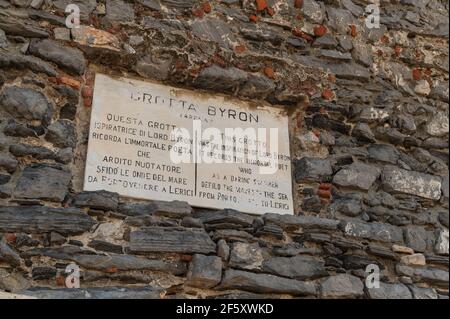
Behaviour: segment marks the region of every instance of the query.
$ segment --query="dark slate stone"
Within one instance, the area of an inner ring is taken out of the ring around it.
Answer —
[[[73,158],[73,149],[71,148],[65,148],[57,151],[55,155],[55,161],[59,162],[57,163],[67,164],[71,162]]]
[[[13,267],[18,267],[20,264],[21,259],[19,255],[3,240],[0,240],[0,262],[8,264],[12,266]],[[1,220],[1,215],[0,218]]]
[[[11,175],[7,174],[0,173],[0,185],[2,185],[6,184],[10,181],[11,177]]]
[[[195,84],[196,86],[201,88],[220,91],[230,91],[244,83],[248,77],[247,73],[239,69],[233,67],[226,69],[220,67],[216,65],[212,65],[202,70],[197,78],[196,77]]]
[[[62,202],[64,199],[68,191],[68,187],[71,179],[71,173],[67,170],[58,166],[46,164],[29,164],[23,171],[21,175],[14,191],[14,196],[19,198],[48,200],[58,202]]]
[[[220,257],[195,254],[190,264],[186,282],[187,285],[199,288],[212,288],[216,286],[220,283],[222,276],[222,260]]]
[[[141,270],[145,270],[167,272],[176,275],[182,275],[186,273],[186,267],[185,263],[179,262],[173,262],[156,259],[149,259],[130,255],[116,254],[110,254],[106,255],[98,255],[82,254],[71,256],[68,259],[73,261],[82,267],[89,269],[93,269],[101,271],[106,271],[114,268],[120,271]]]
[[[160,0],[138,0],[138,4],[139,3],[146,7],[156,11],[160,11],[161,9],[161,5],[159,1]]]
[[[237,270],[230,269],[226,270],[221,284],[219,287],[222,289],[235,289],[258,293],[276,293],[298,295],[316,295],[317,293],[316,286],[310,282],[304,282],[266,274],[258,274]]]
[[[45,139],[50,142],[57,147],[64,148],[70,147],[73,148],[76,146],[77,135],[74,123],[70,122],[72,121],[62,119],[55,122],[48,126],[48,130]]]
[[[331,176],[333,172],[330,161],[326,159],[314,158],[305,157],[301,159],[294,161],[295,171],[294,173],[296,182],[313,181],[329,181]]]
[[[147,227],[136,231],[132,231],[130,235],[130,250],[135,253],[160,252],[194,253],[206,254],[215,252],[217,248],[215,244],[203,229],[190,229],[171,227],[172,228]]]
[[[383,246],[378,245],[374,244],[369,244],[368,249],[367,248],[368,253],[373,255],[381,257],[387,259],[393,260],[397,260],[398,258],[396,254],[390,249]]]
[[[448,228],[449,226],[449,213],[448,211],[444,211],[439,213],[439,220],[441,223],[443,225]]]
[[[256,41],[263,42],[267,41],[272,43],[274,45],[280,45],[284,41],[284,37],[283,37],[281,32],[274,28],[270,28],[265,26],[264,27],[259,24],[247,23],[240,26],[239,30],[243,37],[247,39]]]
[[[299,255],[291,258],[287,257],[273,257],[263,263],[263,270],[270,273],[281,276],[301,280],[311,280],[322,277],[329,275],[325,269],[325,265],[324,261],[314,257],[303,255]]]
[[[7,124],[4,129],[4,134],[8,136],[23,137],[38,137],[35,131],[27,126],[19,123],[14,120],[15,119],[11,119],[9,120],[8,120]]]
[[[21,36],[25,37],[40,38],[48,38],[49,34],[46,29],[41,27],[35,22],[27,18],[26,12],[21,11],[17,11],[10,9],[2,9],[0,12],[0,28],[8,35]]]
[[[39,287],[35,287],[21,292],[22,294],[40,299],[115,299],[161,299],[162,290],[160,288],[146,287],[135,288],[113,287],[102,287],[78,289],[69,289],[65,288],[55,289]]]
[[[359,140],[363,142],[373,143],[376,142],[375,136],[374,135],[367,123],[358,122],[352,131],[352,136],[356,137]]]
[[[188,228],[202,228],[204,227],[203,222],[199,219],[187,216],[188,217],[184,217],[181,222],[181,226]]]
[[[427,248],[427,244],[428,240],[429,237],[427,232],[424,227],[418,226],[409,226],[404,229],[404,236],[406,245],[411,248],[416,252],[425,252]]]
[[[55,155],[53,151],[45,147],[41,146],[36,146],[25,144],[12,144],[9,149],[10,153],[17,157],[31,156],[32,157],[38,159],[52,159],[56,156]]]
[[[30,42],[29,52],[33,55],[43,59],[49,61],[53,62],[59,66],[73,73],[78,75],[82,75],[85,71],[86,63],[83,54],[80,50],[73,48],[64,46],[55,41],[51,40],[34,40]]]
[[[45,267],[33,267],[32,270],[32,276],[33,280],[47,280],[55,278],[57,273],[57,269],[53,267],[47,267],[43,266]]]
[[[57,76],[57,72],[54,67],[50,65],[50,64],[32,56],[27,56],[16,53],[9,53],[5,54],[0,52],[0,67],[9,68],[28,69],[36,73],[43,73],[47,75],[52,77]]]
[[[35,120],[42,121],[45,125],[50,121],[53,111],[53,106],[42,93],[32,89],[15,86],[11,86],[4,89],[0,97],[0,105],[9,113],[13,116],[19,119],[25,119],[30,121]]]
[[[268,78],[264,76],[259,75],[255,75],[251,74],[248,79],[245,83],[240,90],[240,95],[250,98],[264,98],[271,94],[275,89],[276,87],[273,81]]]
[[[113,211],[117,210],[118,206],[119,196],[117,193],[107,192],[109,191],[100,190],[102,191],[83,192],[78,194],[74,197],[72,201],[72,205],[76,207],[87,207],[107,211]]]
[[[393,164],[397,164],[400,154],[396,148],[394,146],[386,144],[373,144],[368,147],[369,158],[375,160],[389,163]]]
[[[97,4],[96,0],[53,0],[53,5],[57,10],[59,13],[65,12],[66,7],[70,4],[74,4],[78,6],[80,9],[80,17],[82,21],[88,20],[88,19],[90,15],[94,10]]]
[[[412,278],[414,282],[424,282],[432,284],[436,284],[437,286],[444,287],[448,288],[449,278],[449,272],[445,270],[434,268],[421,268],[413,267],[397,264],[396,269],[397,274],[403,276],[407,276]]]
[[[355,217],[360,215],[362,211],[362,204],[360,200],[354,199],[340,199],[338,200],[333,202],[331,206],[331,209],[336,212],[339,212],[343,214],[348,216]]]
[[[438,295],[435,289],[431,288],[421,288],[414,285],[410,285],[409,287],[412,293],[413,298],[416,299],[438,299]]]
[[[336,230],[340,222],[337,220],[325,219],[317,217],[311,216],[307,216],[299,215],[301,216],[287,215],[271,214],[273,213],[263,215],[263,218],[266,223],[272,223],[278,225],[284,229],[295,229],[299,228],[312,229],[316,229]]]
[[[185,202],[179,201],[166,202],[168,201],[153,201],[149,203],[121,203],[118,208],[118,211],[122,214],[129,216],[138,216],[153,215],[173,217],[180,217],[190,216],[192,211],[192,207]]]
[[[334,176],[333,181],[334,184],[344,187],[349,187],[364,190],[369,190],[373,184],[378,178],[381,172],[378,168],[373,166],[358,162],[352,164],[343,168]]]
[[[342,257],[342,258],[345,269],[363,269],[365,270],[367,266],[372,264],[381,266],[380,265],[377,261],[372,258],[365,256],[354,254],[347,254]],[[383,269],[383,266],[379,268]]]
[[[329,298],[331,299],[336,298],[356,298],[362,296],[364,292],[364,286],[360,279],[354,276],[346,274],[340,274],[328,277],[322,281],[320,285],[321,295],[322,298]]]
[[[124,23],[129,22],[133,22],[135,17],[133,6],[131,3],[126,2],[122,0],[106,0],[106,14],[105,19],[109,22],[113,23],[116,22]]]
[[[342,222],[341,227],[347,236],[352,237],[368,239],[376,241],[396,243],[403,244],[403,234],[401,229],[392,225],[375,222],[370,223],[366,223],[362,221],[355,220],[353,221]]]
[[[238,211],[230,209],[223,209],[225,210],[206,212],[202,212],[195,215],[198,218],[203,222],[208,229],[228,228],[235,229],[245,228],[252,227],[254,219],[254,217],[250,215],[242,213]]]
[[[209,18],[204,19],[197,19],[192,23],[191,27],[193,35],[201,39],[217,43],[220,47],[229,48],[230,44],[230,40],[234,40],[234,36],[232,31],[227,23],[218,18]]]
[[[380,287],[368,288],[366,290],[368,295],[370,299],[412,299],[412,295],[410,291],[406,285],[402,284],[391,284],[380,282]]]
[[[352,56],[351,53],[343,53],[339,51],[335,50],[322,49],[319,53],[320,56],[328,59],[342,61],[350,61],[352,60]]]
[[[98,251],[102,251],[112,253],[119,254],[123,254],[123,247],[119,245],[113,244],[105,241],[99,240],[93,240],[89,242],[88,246]]]
[[[262,265],[263,259],[263,254],[261,249],[258,243],[252,243],[252,244],[240,242],[233,243],[230,255],[229,267],[251,270],[260,269]]]
[[[12,207],[0,207],[0,231],[5,232],[45,233],[53,231],[63,234],[79,234],[90,230],[95,223],[93,219],[83,212],[77,209],[69,208],[53,208],[41,206],[16,206]]]
[[[18,162],[14,157],[7,153],[0,153],[0,168],[6,169],[5,170],[9,173],[14,173],[18,165]]]

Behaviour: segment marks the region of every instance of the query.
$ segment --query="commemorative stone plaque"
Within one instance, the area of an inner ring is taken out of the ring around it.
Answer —
[[[181,89],[150,82],[124,78],[114,78],[98,73],[95,80],[84,185],[86,191],[107,190],[125,196],[150,200],[185,201],[193,206],[219,209],[230,208],[253,214],[275,213],[284,214],[293,214],[293,208],[288,126],[288,119],[281,109],[258,105],[219,95],[214,95]]]

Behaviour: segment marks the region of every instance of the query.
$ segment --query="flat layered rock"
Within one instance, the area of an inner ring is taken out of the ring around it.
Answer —
[[[106,191],[100,190],[102,191],[87,192],[83,192],[78,194],[74,197],[72,201],[72,205],[76,207],[86,207],[107,211],[113,210],[112,211],[116,210],[118,206],[119,194]]]
[[[329,275],[325,268],[325,262],[317,258],[309,256],[303,255],[299,255],[291,258],[287,257],[274,257],[263,263],[263,270],[280,276],[302,280],[306,279],[311,280]]]
[[[14,196],[18,198],[31,199],[39,199],[59,202],[63,201],[68,191],[68,187],[72,176],[70,172],[65,168],[61,166],[46,164],[32,164],[24,168],[14,191]]]
[[[233,229],[238,228],[242,228],[251,227],[253,223],[254,217],[251,216],[232,209],[225,209],[220,211],[210,212],[206,212],[196,215],[205,225],[211,228],[221,228],[221,226],[226,225]]]
[[[221,289],[235,289],[258,293],[274,293],[298,295],[316,295],[317,293],[316,287],[314,283],[299,281],[267,274],[257,274],[244,271],[229,269],[225,273],[220,286]]]
[[[380,175],[381,170],[373,166],[362,163],[356,162],[342,169],[334,176],[333,181],[334,184],[344,187],[354,188],[364,190],[369,190],[373,184],[378,178]]]
[[[313,228],[322,229],[333,230],[337,229],[340,222],[337,220],[326,219],[313,216],[305,216],[301,215],[297,216],[289,215],[282,215],[270,213],[264,215],[263,218],[266,223],[272,223],[278,225],[284,229],[287,228],[300,228],[298,227],[307,228]]]
[[[89,231],[95,222],[91,217],[78,209],[68,208],[54,208],[39,206],[30,206],[8,207],[0,206],[0,232],[5,232],[46,233],[54,231],[63,234],[77,234]]]
[[[69,258],[80,266],[89,269],[93,269],[102,271],[106,271],[114,268],[121,271],[136,270],[147,270],[165,272],[171,273],[175,275],[182,275],[186,273],[186,265],[181,262],[167,262],[162,260],[150,259],[129,255],[109,254],[108,256],[104,255],[84,255],[77,255]]]
[[[83,54],[80,50],[73,48],[64,46],[57,42],[52,40],[44,39],[46,40],[34,40],[30,43],[29,52],[33,55],[48,61],[53,62],[57,65],[73,73],[78,75],[82,75],[85,71],[86,63]]]
[[[105,287],[81,289],[55,289],[36,287],[22,292],[20,294],[39,299],[160,299],[163,295],[164,292],[160,289],[151,287],[135,288],[109,287]]]
[[[360,221],[352,221],[344,222],[340,225],[347,236],[368,239],[376,241],[386,242],[393,243],[403,243],[403,233],[401,229],[395,226],[389,224],[385,224],[376,222],[371,223],[367,223]]]
[[[380,282],[380,287],[369,288],[367,289],[368,295],[371,299],[412,299],[412,295],[410,291],[406,285],[402,284],[391,284]]]
[[[130,233],[130,250],[136,253],[159,252],[192,253],[198,253],[203,254],[214,253],[216,249],[216,245],[210,238],[204,229],[198,229],[171,227],[166,228],[156,227],[147,227]]]
[[[331,276],[322,281],[321,286],[321,294],[323,298],[354,298],[362,296],[364,292],[364,286],[361,280],[357,277],[351,275],[345,274],[338,274],[340,275]]]

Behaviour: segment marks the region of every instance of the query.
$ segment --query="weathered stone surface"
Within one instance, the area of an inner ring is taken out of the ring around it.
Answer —
[[[98,29],[88,26],[81,26],[78,28],[71,29],[71,33],[73,40],[78,44],[84,49],[91,49],[87,51],[92,51],[102,53],[116,53],[121,51],[121,44],[118,38],[114,35],[106,31]]]
[[[355,188],[363,190],[369,190],[373,184],[378,178],[380,175],[380,169],[363,163],[356,162],[342,169],[334,176],[333,181],[334,184],[344,187],[348,187]]]
[[[244,271],[230,269],[225,271],[224,277],[220,286],[221,289],[235,289],[248,291],[258,293],[285,293],[295,295],[316,295],[317,291],[315,285],[310,282],[305,282],[264,274],[257,274]]]
[[[412,255],[408,255],[402,256],[400,261],[402,264],[416,266],[425,266],[426,264],[426,260],[424,255],[422,254],[414,254]]]
[[[234,40],[234,37],[228,24],[219,19],[207,18],[208,19],[196,20],[194,21],[191,26],[192,31],[195,36],[204,40],[211,41],[216,43],[220,46],[225,48],[229,47],[231,40]]]
[[[93,12],[97,4],[95,0],[55,0],[54,2],[53,0],[53,5],[57,10],[59,12],[65,12],[66,8],[69,4],[73,4],[77,5],[80,9],[80,17],[82,21],[88,19],[91,12],[92,13]]]
[[[6,170],[6,171],[10,173],[14,173],[18,165],[18,161],[12,156],[11,155],[6,153],[7,154],[0,153],[0,168],[2,168]]]
[[[195,254],[189,266],[189,270],[187,276],[186,284],[194,287],[201,288],[212,288],[219,284],[221,280],[222,274],[222,262],[221,258],[214,256],[206,256],[198,254]]]
[[[342,222],[342,228],[347,236],[367,239],[384,242],[399,243],[403,243],[403,234],[401,229],[392,225],[375,222],[369,223],[365,223],[361,221],[355,221]]]
[[[394,164],[396,164],[400,156],[400,155],[396,148],[393,146],[386,144],[373,144],[368,147],[369,157],[370,158],[375,160],[389,163]]]
[[[388,192],[399,192],[436,200],[440,199],[441,195],[441,179],[435,176],[430,175],[417,172],[408,171],[389,165],[382,170],[382,182],[384,189]]]
[[[264,262],[263,266],[263,270],[270,273],[281,276],[301,280],[311,280],[329,275],[325,268],[325,262],[317,258],[305,255],[299,255],[301,256],[290,257],[274,257]]]
[[[57,273],[57,269],[53,267],[34,267],[32,270],[32,276],[33,280],[46,280],[55,278]]]
[[[448,255],[449,253],[449,233],[448,229],[444,230],[440,230],[436,241],[435,250],[436,254],[443,255]]]
[[[26,166],[22,173],[13,194],[18,198],[35,199],[40,199],[61,202],[65,197],[68,191],[68,186],[71,179],[71,173],[62,167],[46,164],[33,164]]]
[[[378,289],[377,287],[371,288],[367,288],[367,292],[370,299],[412,299],[412,295],[410,291],[406,285],[402,284],[391,284],[380,282],[380,286]]]
[[[166,202],[162,201],[151,201],[153,202],[140,204],[138,203],[121,203],[118,208],[119,212],[125,215],[132,216],[155,215],[159,216],[178,217],[183,217],[191,215],[192,207],[188,203],[179,201]]]
[[[93,240],[89,242],[88,246],[95,249],[95,250],[100,251],[118,254],[123,254],[123,248],[122,246],[111,243],[101,240]]]
[[[443,270],[434,268],[415,268],[399,264],[396,266],[396,270],[399,275],[407,276],[412,278],[414,282],[425,282],[433,284],[433,283],[442,286],[448,286],[449,279],[449,275],[448,271]]]
[[[227,91],[237,87],[243,83],[247,80],[247,74],[243,71],[233,67],[234,68],[225,69],[220,67],[216,65],[213,65],[204,69],[203,69],[195,81],[196,86],[201,88],[214,90],[221,91]]]
[[[38,120],[44,123],[48,123],[53,113],[53,106],[42,93],[29,88],[15,86],[11,86],[4,89],[0,97],[0,105],[9,113],[13,116],[19,119],[25,119],[30,121],[34,120]]]
[[[55,155],[53,151],[45,147],[29,145],[25,144],[14,144],[10,146],[10,153],[17,157],[31,156],[37,159],[52,159],[56,156]]]
[[[364,286],[360,279],[354,276],[345,274],[341,274],[339,275],[331,276],[327,278],[321,282],[321,297],[326,298],[353,298],[362,296],[364,292]]]
[[[36,287],[21,292],[22,294],[40,299],[160,299],[162,296],[162,290],[158,288],[147,287],[137,288],[111,287],[100,287],[81,289],[69,289],[65,288],[53,289]]]
[[[65,148],[69,147],[74,148],[76,144],[76,132],[75,125],[71,121],[65,120],[59,120],[55,122],[48,126],[48,130],[46,136],[45,135],[46,140],[52,143],[56,146],[61,148]]]
[[[182,275],[186,273],[186,265],[181,262],[170,262],[157,259],[149,259],[130,255],[114,254],[107,255],[109,256],[80,254],[70,257],[70,259],[82,267],[89,269],[93,269],[103,271],[107,271],[112,269],[116,269],[121,271],[136,270],[146,270],[168,272],[177,275]]]
[[[28,280],[19,272],[9,271],[5,269],[1,268],[0,269],[0,290],[7,291],[15,293],[29,288],[30,284]],[[3,299],[3,297],[0,293],[0,299]]]
[[[168,228],[152,227],[147,227],[130,233],[130,247],[131,251],[136,253],[159,252],[197,253],[204,254],[215,252],[216,248],[215,244],[204,230],[198,229]]]
[[[414,250],[411,248],[405,246],[395,245],[396,244],[392,245],[392,249],[393,251],[398,253],[407,254],[411,255],[414,254]]]
[[[239,212],[235,210],[229,209],[225,209],[219,211],[211,212],[207,212],[196,214],[196,215],[207,227],[212,229],[223,228],[230,228],[237,229],[251,227],[254,221],[254,217],[250,215]]]
[[[106,3],[106,17],[105,15],[106,20],[113,23],[115,22],[119,22],[121,23],[134,21],[135,16],[133,8],[131,4],[122,0],[107,0]]]
[[[32,56],[27,56],[15,53],[10,53],[6,54],[0,52],[0,67],[8,68],[29,69],[37,73],[44,73],[49,76],[56,76],[57,72],[50,64]]]
[[[438,295],[435,289],[429,288],[421,288],[414,285],[409,286],[409,287],[412,293],[414,299],[438,299]]]
[[[6,34],[11,35],[27,37],[38,38],[47,38],[49,34],[46,29],[39,26],[36,22],[28,18],[28,13],[22,10],[2,9],[0,12],[0,27]]]
[[[74,197],[72,201],[72,205],[76,207],[87,207],[95,209],[98,209],[106,211],[113,211],[117,209],[119,200],[119,196],[117,193],[113,193],[105,191],[97,191],[93,192],[83,192],[78,194]]]
[[[250,270],[260,269],[264,260],[261,248],[259,247],[258,243],[250,244],[246,243],[237,242],[232,245],[230,256],[229,265],[232,267]]]
[[[424,227],[418,226],[408,226],[408,227],[404,229],[404,236],[406,245],[411,248],[415,251],[418,252],[422,252],[426,251],[427,247],[427,242],[429,237],[427,232]]]
[[[3,240],[1,240],[0,243],[0,262],[3,262],[12,266],[15,267],[19,266],[21,260],[19,255]]]
[[[296,182],[309,181],[328,181],[333,173],[330,161],[326,159],[312,158],[306,158],[306,157],[294,162],[295,170],[294,174]]]
[[[30,43],[29,52],[33,55],[39,57],[45,60],[53,62],[59,66],[75,74],[81,75],[85,72],[86,62],[82,52],[77,49],[63,46],[56,41],[48,40],[40,40],[36,41],[34,40]]]
[[[63,234],[79,234],[90,230],[95,223],[93,219],[83,212],[77,209],[53,208],[38,206],[8,207],[0,206],[0,231],[5,232],[47,233],[53,231]]]
[[[307,228],[313,229],[315,228],[320,229],[324,229],[333,230],[338,228],[339,222],[338,220],[325,219],[312,216],[305,216],[301,215],[297,216],[289,215],[266,214],[262,216],[266,223],[272,223],[280,226],[283,228],[293,229],[302,227],[303,228]]]

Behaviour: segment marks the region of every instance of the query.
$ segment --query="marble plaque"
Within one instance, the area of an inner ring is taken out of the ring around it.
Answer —
[[[146,81],[124,78],[117,78],[96,74],[84,184],[85,191],[105,190],[118,193],[124,196],[143,199],[172,201],[176,200],[185,201],[193,206],[217,209],[229,208],[253,214],[275,213],[282,214],[293,214],[291,167],[289,147],[288,119],[283,109],[243,101],[225,96],[181,89]]]

